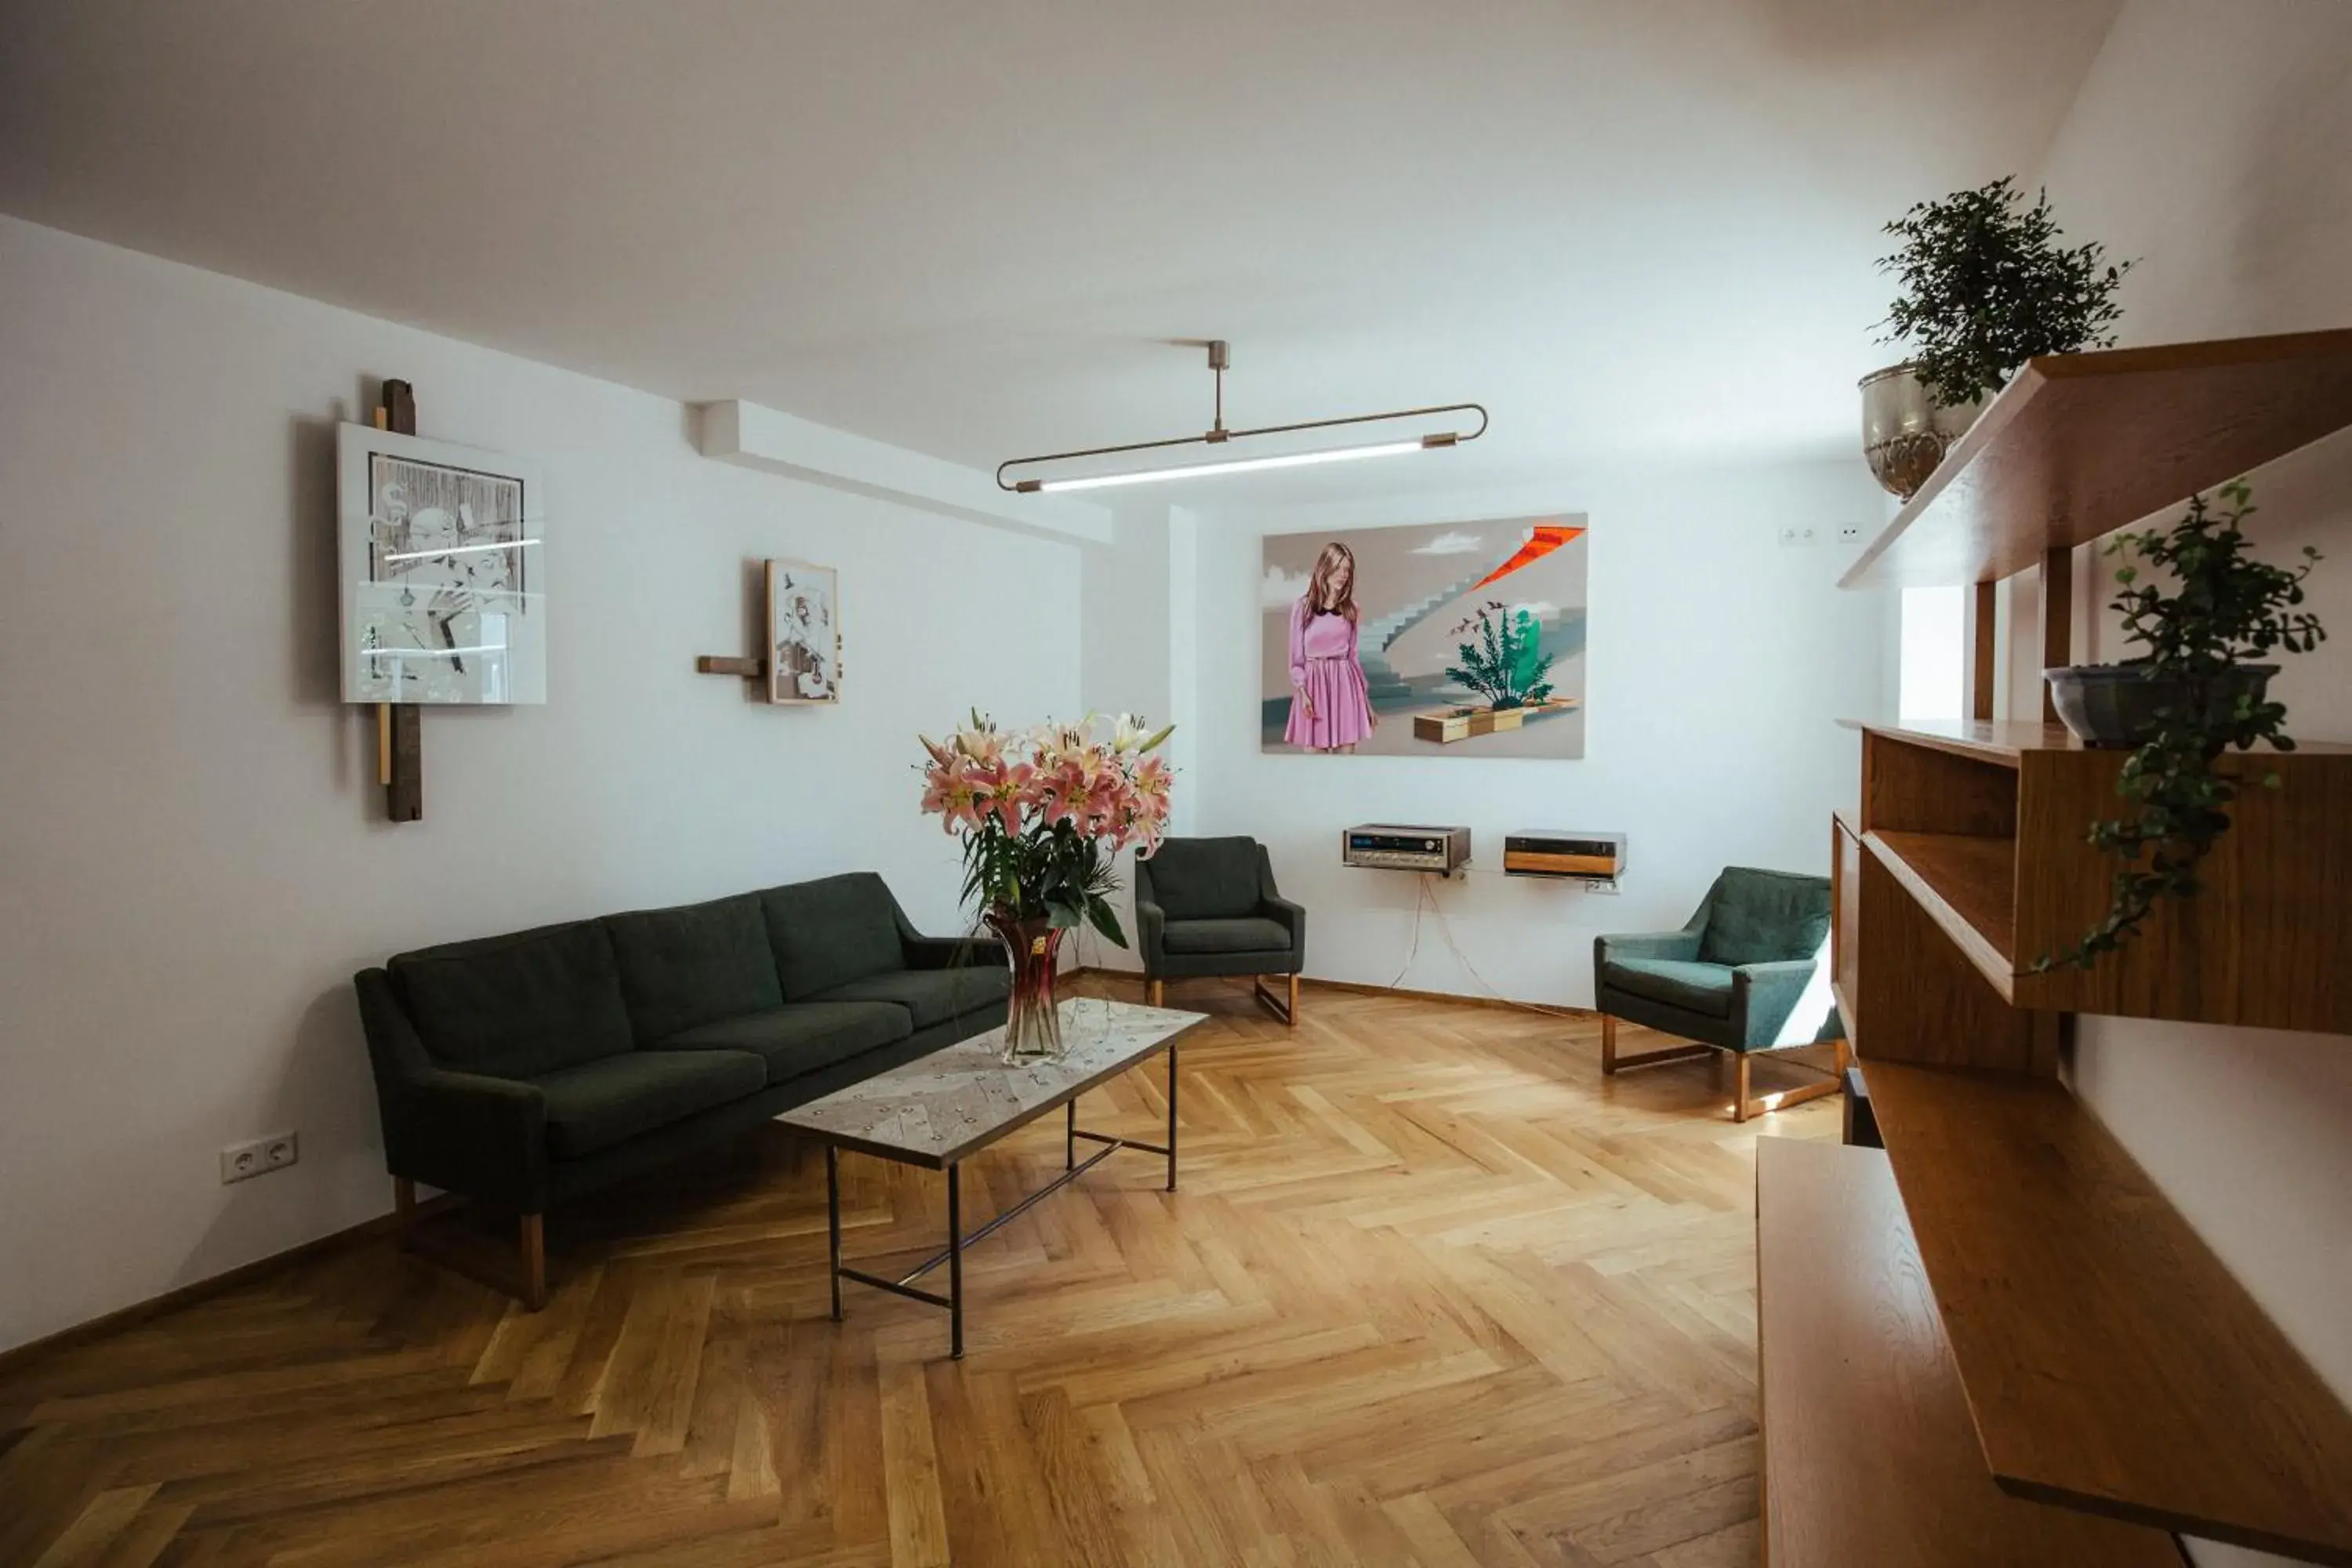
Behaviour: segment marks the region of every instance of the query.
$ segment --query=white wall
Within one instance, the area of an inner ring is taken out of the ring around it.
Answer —
[[[2124,290],[2126,344],[2352,326],[2352,6],[2302,0],[2133,0],[2121,14],[2053,149],[2044,175],[2059,216],[2075,238],[2101,238],[2119,256],[2142,258]],[[2342,1397],[2352,1398],[2352,1038],[2084,1017],[2074,1065],[2076,1087]],[[2342,435],[2252,475],[2261,514],[2249,527],[2266,558],[2288,562],[2307,542],[2330,557],[2313,582],[2312,604],[2339,639],[2288,665],[2272,690],[2289,706],[2291,731],[2303,739],[2352,741],[2352,441]],[[2124,658],[2126,650],[2106,612],[2112,563],[2077,553],[2078,618],[2089,627],[2084,659]],[[2030,605],[2011,632],[2014,703],[2039,702]],[[2256,1553],[2200,1543],[2203,1565],[2275,1561]]]
[[[1723,470],[1568,475],[1549,485],[1413,500],[1392,510],[1307,508],[1203,522],[1198,558],[1198,832],[1251,834],[1268,845],[1284,893],[1309,909],[1307,973],[1347,981],[1577,1005],[1591,1003],[1591,938],[1600,932],[1679,928],[1724,865],[1736,863],[1827,873],[1831,809],[1852,801],[1858,788],[1858,739],[1833,721],[1877,715],[1891,700],[1881,596],[1834,589],[1851,550],[1780,545],[1782,522],[1811,522],[1833,540],[1842,521],[1875,527],[1885,501],[1859,460]],[[1264,755],[1259,749],[1260,533],[1517,515],[1541,511],[1586,511],[1591,521],[1587,754],[1580,762]],[[1465,881],[1434,884],[1435,907],[1411,961],[1418,879],[1339,865],[1339,831],[1366,820],[1469,824],[1478,868]],[[1630,872],[1616,896],[1499,873],[1502,835],[1523,826],[1615,831],[1628,835]]]
[[[974,701],[1012,721],[1080,710],[1077,549],[701,459],[679,404],[5,218],[0,223],[0,1347],[31,1339],[383,1212],[389,1199],[349,974],[402,948],[856,867],[884,871],[920,923],[944,931],[957,917],[951,843],[915,813],[914,730],[944,728]],[[538,458],[550,475],[551,700],[546,707],[425,715],[425,820],[387,824],[375,783],[372,715],[336,701],[332,429],[386,374],[415,383],[422,434]],[[749,562],[774,553],[836,562],[844,572],[846,700],[838,710],[767,709],[732,680],[693,673],[696,654],[753,651]],[[299,1167],[227,1189],[216,1178],[222,1144],[290,1126],[303,1137]]]

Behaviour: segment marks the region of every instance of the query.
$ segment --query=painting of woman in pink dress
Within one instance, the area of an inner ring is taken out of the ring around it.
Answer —
[[[1289,677],[1294,694],[1285,737],[1289,743],[1320,752],[1352,753],[1377,726],[1358,651],[1359,610],[1355,599],[1355,557],[1346,544],[1333,541],[1319,552],[1307,589],[1292,608],[1289,626]]]

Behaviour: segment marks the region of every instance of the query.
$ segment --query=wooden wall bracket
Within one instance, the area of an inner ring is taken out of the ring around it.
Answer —
[[[378,705],[379,778],[386,792],[387,816],[394,822],[413,822],[422,818],[422,768],[421,709],[414,703],[383,703]],[[416,433],[416,410],[411,384],[403,380],[388,379],[383,383],[380,405],[373,414],[376,427],[413,437]]]
[[[706,655],[697,657],[696,668],[698,673],[731,676],[755,680],[763,679],[766,672],[765,661],[759,657],[742,658]]]

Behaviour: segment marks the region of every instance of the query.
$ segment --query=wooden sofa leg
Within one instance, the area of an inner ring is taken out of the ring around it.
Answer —
[[[535,1312],[545,1308],[547,1298],[543,1215],[538,1214],[525,1214],[520,1220],[520,1254],[522,1301],[527,1310]]]
[[[1603,1014],[1601,1017],[1601,1065],[1604,1075],[1612,1075],[1617,1071],[1616,1052],[1616,1021],[1613,1016]]]
[[[404,1247],[416,1221],[416,1205],[415,1185],[412,1179],[395,1176],[394,1182],[395,1236]]]
[[[1748,1052],[1736,1053],[1734,1121],[1742,1124],[1750,1118],[1750,1058]]]
[[[1165,1002],[1165,984],[1163,980],[1152,979],[1147,982],[1147,1005],[1155,1007],[1164,1006]]]
[[[1287,1015],[1286,1022],[1288,1027],[1295,1029],[1297,1024],[1300,992],[1300,975],[1294,971],[1287,978]]]

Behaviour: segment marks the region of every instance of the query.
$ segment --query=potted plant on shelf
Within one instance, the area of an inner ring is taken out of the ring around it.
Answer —
[[[1167,822],[1171,771],[1156,752],[1174,726],[1148,734],[1139,721],[1124,715],[1107,737],[1092,720],[1006,734],[976,710],[944,743],[919,736],[927,752],[921,809],[962,840],[963,897],[1005,947],[1013,979],[1003,1055],[1008,1064],[1024,1056],[1059,1057],[1064,1050],[1055,987],[1060,942],[1067,932],[1087,923],[1119,948],[1128,945],[1108,895],[1116,890],[1115,858],[1126,847],[1156,845]]]
[[[2086,967],[2139,928],[2160,898],[2195,895],[2198,865],[2230,826],[2228,809],[2239,787],[2213,765],[2227,750],[2247,751],[2262,742],[2291,752],[2284,705],[2267,700],[2266,682],[2279,667],[2259,661],[2274,649],[2305,653],[2326,638],[2319,618],[2304,609],[2304,581],[2320,556],[2307,546],[2300,567],[2287,569],[2251,558],[2242,524],[2253,510],[2251,489],[2242,479],[2221,488],[2219,509],[2200,494],[2170,529],[2118,534],[2105,549],[2170,572],[2177,585],[2169,595],[2139,581],[2139,567],[2128,561],[2115,572],[2119,590],[2113,602],[2127,638],[2148,651],[2119,665],[2046,669],[2054,704],[2068,728],[2089,745],[2136,747],[2122,771],[2117,791],[2137,805],[2136,816],[2092,825],[2090,841],[2119,858],[2109,914],[2061,959],[2043,958],[2042,970],[2067,961]]]
[[[2120,310],[2112,297],[2133,263],[2107,264],[2099,243],[2064,247],[2044,192],[2028,207],[2012,177],[1918,205],[1885,226],[1903,246],[1877,265],[1897,278],[1902,292],[1891,305],[1882,342],[1909,342],[1914,357],[1863,378],[1864,452],[1881,486],[1906,500],[1917,490],[1980,410],[1985,395],[1998,391],[2030,357],[2112,344]]]

